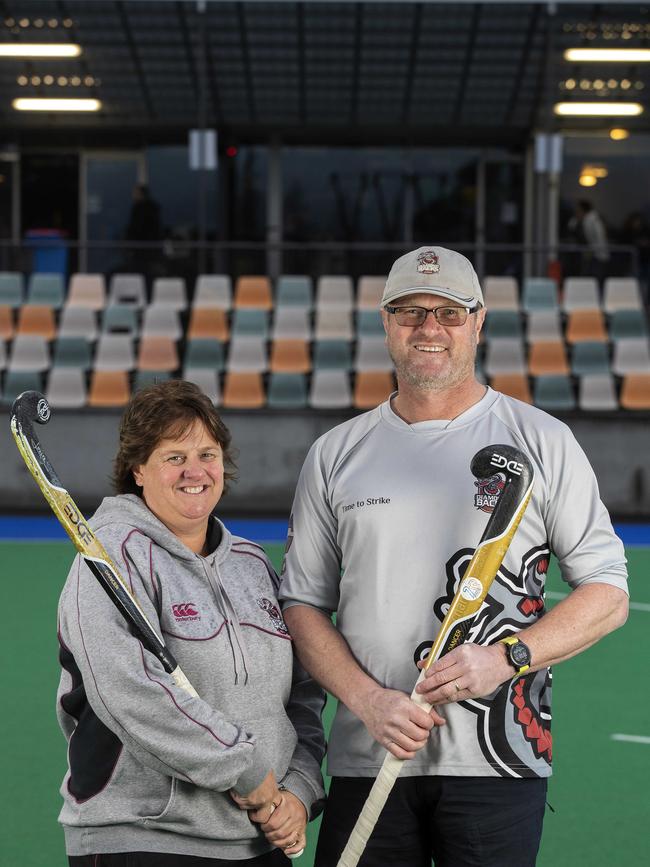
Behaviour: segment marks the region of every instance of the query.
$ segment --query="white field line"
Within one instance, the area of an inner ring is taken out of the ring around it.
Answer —
[[[630,610],[650,612],[650,603],[645,603],[630,601],[629,606]],[[546,597],[550,599],[562,599],[569,595],[568,593],[553,591],[546,591]]]
[[[650,745],[650,736],[631,735],[616,733],[611,735],[610,734],[610,739],[616,741],[624,742],[637,743],[646,745]]]

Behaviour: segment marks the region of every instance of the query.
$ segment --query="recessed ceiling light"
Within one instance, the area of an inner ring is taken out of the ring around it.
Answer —
[[[21,111],[76,112],[87,112],[98,111],[101,107],[101,101],[94,99],[62,99],[18,98],[13,100],[12,105],[14,109]]]
[[[612,128],[609,134],[611,139],[616,141],[620,140],[624,140],[628,138],[630,134],[628,130],[623,128]]]
[[[579,178],[579,185],[586,187],[591,187],[595,186],[597,182],[597,178],[592,175],[586,174],[581,174]]]
[[[63,44],[49,43],[2,43],[0,46],[0,57],[14,58],[35,57],[78,57],[81,53],[81,47],[76,44],[67,43]]]
[[[622,48],[618,49],[606,48],[571,48],[564,51],[564,59],[568,61],[577,62],[650,62],[650,49],[642,49]]]
[[[624,102],[562,102],[555,104],[554,111],[556,115],[565,116],[636,116],[643,113],[643,107],[640,103]]]

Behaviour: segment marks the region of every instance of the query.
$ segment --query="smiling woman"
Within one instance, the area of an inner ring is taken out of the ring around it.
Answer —
[[[320,714],[325,697],[293,660],[292,645],[276,598],[278,579],[262,548],[232,535],[213,513],[234,473],[230,434],[207,396],[191,383],[172,380],[137,391],[124,413],[113,474],[117,496],[105,498],[90,523],[149,618],[190,677],[199,697],[188,697],[133,635],[79,557],[72,566],[59,603],[60,658],[62,666],[58,707],[59,722],[69,743],[61,820],[71,867],[109,863],[114,867],[150,867],[154,864],[281,865],[304,848],[307,821],[319,813],[323,793],[320,767],[324,746]]]

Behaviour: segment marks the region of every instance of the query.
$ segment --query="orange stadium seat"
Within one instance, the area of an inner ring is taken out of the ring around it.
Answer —
[[[576,310],[569,312],[566,330],[566,338],[567,342],[572,344],[582,342],[606,342],[608,337],[602,310]]]
[[[270,310],[273,306],[270,279],[265,276],[242,276],[237,281],[235,289],[234,303],[234,307],[239,308],[254,308],[266,310]]]
[[[96,370],[92,372],[87,405],[97,407],[125,406],[130,397],[129,374],[125,371],[102,371]]]
[[[528,365],[528,373],[534,376],[547,375],[565,375],[569,373],[569,367],[564,343],[560,341],[540,341],[530,345]]]
[[[372,409],[387,399],[395,388],[393,373],[385,371],[363,371],[356,374],[353,400],[355,408],[362,409]]]
[[[14,326],[13,311],[11,307],[7,305],[0,305],[0,339],[11,340],[15,332]]]
[[[261,374],[249,372],[228,372],[225,376],[223,399],[223,406],[227,408],[250,409],[263,407],[265,403],[265,395]]]
[[[491,378],[491,387],[496,390],[521,401],[531,404],[532,398],[528,378],[526,375],[519,373],[498,374]]]
[[[193,307],[190,317],[186,338],[193,339],[201,338],[206,339],[211,338],[224,342],[229,339],[229,332],[226,311],[215,307]]]
[[[621,387],[620,400],[621,407],[625,409],[638,410],[646,410],[650,409],[650,373],[637,373],[626,375],[623,379]]]
[[[173,371],[179,369],[180,363],[176,344],[173,339],[165,337],[143,337],[140,342],[137,361],[138,370],[155,371]]]
[[[25,304],[19,309],[17,326],[16,330],[18,334],[30,334],[42,336],[47,340],[53,340],[57,333],[54,309],[48,305],[43,305]]]
[[[301,340],[281,339],[273,342],[271,346],[270,368],[271,372],[286,373],[308,373],[311,369],[311,363],[308,342]]]

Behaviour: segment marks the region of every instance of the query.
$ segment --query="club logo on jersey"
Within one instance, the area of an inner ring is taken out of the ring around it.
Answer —
[[[184,602],[180,603],[172,604],[172,612],[176,621],[179,622],[196,621],[201,619],[200,615],[193,602]]]
[[[500,495],[505,486],[505,479],[501,473],[498,473],[486,479],[479,479],[474,482],[477,492],[474,498],[474,504],[477,509],[488,513],[492,513]]]
[[[46,400],[43,398],[38,401],[37,408],[37,414],[41,422],[45,423],[49,420],[50,416],[50,408]]]
[[[427,274],[437,273],[440,271],[440,267],[438,257],[431,249],[420,253],[417,259],[417,272]]]
[[[284,622],[281,614],[277,606],[270,600],[267,598],[263,597],[257,600],[257,603],[260,608],[267,613],[276,631],[286,635],[289,635],[288,630]]]

